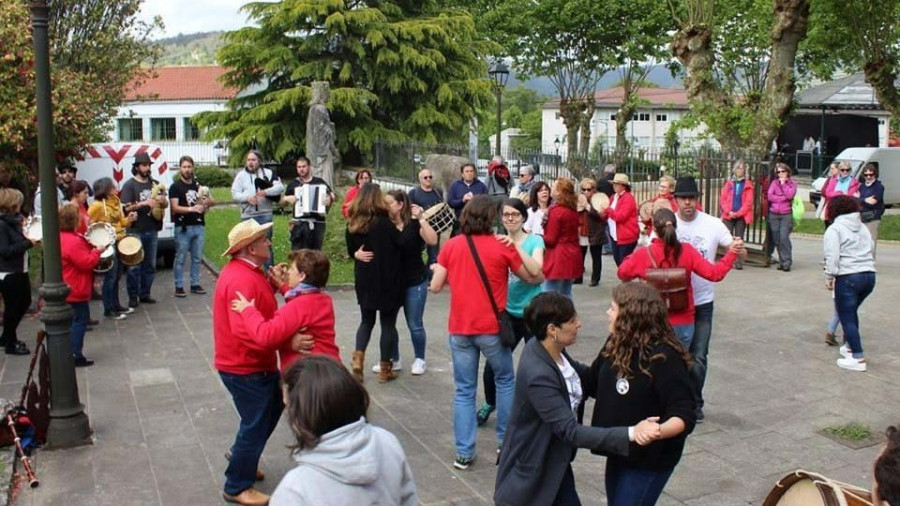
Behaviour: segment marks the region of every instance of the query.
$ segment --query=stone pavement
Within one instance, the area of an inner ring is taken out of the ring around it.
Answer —
[[[823,333],[832,310],[819,265],[820,241],[796,239],[794,269],[789,273],[754,267],[732,272],[718,288],[707,392],[706,422],[697,427],[660,503],[700,505],[760,504],[777,479],[797,468],[817,471],[837,480],[870,487],[871,464],[878,447],[851,450],[815,433],[825,427],[856,420],[878,431],[900,419],[900,349],[897,345],[895,294],[900,293],[900,246],[879,246],[879,275],[875,292],[862,308],[862,327],[869,363],[869,373],[847,372],[834,366],[838,351],[823,344]],[[237,417],[228,395],[211,366],[213,352],[209,295],[173,299],[170,270],[159,273],[154,291],[160,302],[154,306],[143,305],[124,322],[104,322],[86,337],[85,353],[97,362],[93,367],[78,370],[79,390],[94,429],[94,446],[62,451],[40,451],[35,458],[41,485],[37,490],[19,490],[18,505],[220,505],[225,461],[222,455],[234,438]],[[492,496],[495,474],[493,421],[479,431],[477,463],[467,471],[453,470],[452,387],[446,332],[448,295],[431,296],[426,311],[429,372],[419,378],[408,375],[412,352],[405,326],[400,328],[405,370],[398,380],[381,386],[369,372],[366,383],[373,399],[369,419],[393,432],[405,447],[423,504],[487,504]],[[591,361],[604,341],[609,293],[615,281],[612,258],[607,256],[600,288],[575,287],[576,305],[585,324],[571,353],[580,360]],[[604,504],[603,459],[581,450],[575,464],[576,484],[585,505]],[[268,477],[259,487],[269,493],[292,464],[287,449],[292,437],[283,421],[268,444],[262,465]],[[358,314],[352,289],[334,292],[342,357],[349,361]],[[26,372],[27,358],[0,356],[0,397],[16,398]],[[22,336],[34,336],[36,321],[23,322]],[[368,366],[377,360],[377,335],[369,349]],[[204,283],[210,290],[214,282],[204,273]],[[93,315],[102,314],[94,302]]]

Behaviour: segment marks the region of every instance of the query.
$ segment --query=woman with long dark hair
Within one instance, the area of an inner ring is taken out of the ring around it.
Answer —
[[[731,269],[741,250],[742,242],[733,242],[732,246],[723,258],[713,265],[689,243],[679,243],[676,232],[677,221],[674,213],[668,209],[659,209],[653,216],[653,225],[656,236],[648,246],[640,248],[626,258],[618,268],[617,275],[623,281],[630,281],[636,278],[647,279],[647,269],[656,267],[661,268],[681,267],[685,269],[688,281],[694,273],[703,278],[713,282],[721,281]],[[689,281],[686,295],[687,307],[680,311],[668,310],[668,320],[674,328],[676,334],[686,348],[689,348],[694,332],[694,312],[693,291]]]
[[[354,279],[357,301],[360,307],[361,321],[356,334],[356,348],[352,356],[352,372],[363,382],[363,370],[366,350],[375,324],[376,316],[380,316],[381,333],[380,344],[379,382],[386,382],[397,378],[397,372],[392,370],[391,355],[398,340],[396,321],[401,304],[404,286],[399,282],[401,254],[399,243],[399,232],[391,222],[386,202],[379,186],[371,183],[366,183],[361,188],[350,209],[346,238],[348,256],[355,258]]]
[[[556,291],[571,298],[573,281],[582,278],[584,269],[578,235],[580,220],[577,208],[577,198],[572,181],[566,178],[557,178],[551,189],[551,195],[554,201],[548,210],[546,224],[544,228],[544,240],[546,248],[544,262],[542,267],[545,280],[543,285],[544,291]]]
[[[4,347],[6,355],[28,355],[30,352],[25,343],[17,338],[17,329],[32,301],[30,280],[28,270],[28,258],[27,251],[40,242],[24,236],[23,217],[20,213],[24,198],[20,191],[12,188],[0,188],[0,294],[2,294],[4,306],[3,319],[3,330],[0,342]]]
[[[686,437],[693,429],[695,404],[689,370],[691,363],[690,354],[677,338],[667,318],[666,306],[657,291],[649,285],[641,283],[622,283],[613,290],[611,305],[608,311],[610,335],[590,369],[590,381],[585,387],[585,392],[596,399],[591,422],[592,427],[613,427],[633,425],[651,416],[659,416],[660,440],[645,448],[631,443],[628,454],[603,449],[593,452],[607,456],[605,478],[607,501],[610,506],[652,506],[656,503],[682,454]]]
[[[552,202],[550,186],[546,183],[541,181],[534,184],[529,195],[529,203],[527,219],[524,223],[523,228],[525,232],[542,236],[544,232],[544,217]]]

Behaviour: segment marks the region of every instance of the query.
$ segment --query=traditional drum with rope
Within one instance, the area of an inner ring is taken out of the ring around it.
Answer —
[[[801,470],[797,470],[778,481],[763,502],[763,506],[873,506],[870,492],[859,487],[835,481],[818,474]]]
[[[647,200],[639,205],[638,212],[639,216],[641,220],[645,222],[652,220],[652,216],[653,212],[654,202]]]
[[[94,267],[94,272],[99,273],[103,273],[107,272],[114,266],[115,260],[115,244],[111,244],[101,253],[99,262],[95,268]]]
[[[425,218],[437,234],[441,234],[451,229],[454,221],[454,215],[450,207],[445,202],[441,202],[430,207],[422,213],[422,217]]]
[[[142,244],[139,238],[132,236],[127,236],[118,242],[118,251],[122,264],[128,266],[134,266],[140,264],[144,259],[144,253]]]

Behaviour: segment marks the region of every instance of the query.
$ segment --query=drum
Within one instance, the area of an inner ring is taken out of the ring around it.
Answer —
[[[654,202],[647,200],[640,205],[638,209],[638,213],[641,221],[647,222],[652,220]]]
[[[819,474],[798,470],[786,476],[777,482],[764,501],[763,506],[872,506],[871,494],[866,490],[855,486],[831,480]]]
[[[441,202],[430,207],[424,211],[422,215],[435,231],[439,235],[452,228],[454,221],[454,215],[450,207],[445,202]]]
[[[597,192],[591,197],[590,202],[591,206],[597,211],[604,211],[609,207],[610,203],[609,197],[605,193]]]
[[[132,236],[127,236],[118,242],[118,248],[121,264],[131,267],[140,264],[144,259],[144,253],[142,244],[139,238]]]
[[[115,244],[110,244],[101,254],[99,263],[97,265],[94,269],[94,272],[99,273],[104,273],[110,270],[113,266],[115,262]]]
[[[42,223],[40,217],[36,216],[30,216],[24,225],[23,229],[25,237],[33,241],[38,242],[42,240]]]
[[[661,198],[653,202],[652,211],[654,215],[658,210],[663,209],[667,209],[672,210],[671,204],[669,200],[664,198]]]
[[[103,222],[95,222],[88,226],[85,237],[95,248],[106,248],[111,245],[115,244],[116,238],[115,228],[111,224]]]

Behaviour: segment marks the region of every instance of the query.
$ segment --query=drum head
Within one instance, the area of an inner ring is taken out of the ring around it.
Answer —
[[[654,203],[648,200],[641,204],[638,210],[639,215],[642,221],[648,221],[652,220],[652,218]]]
[[[115,252],[115,244],[111,244],[101,253],[100,258],[102,259],[106,259],[111,258],[114,256]]]
[[[597,192],[591,197],[590,202],[591,205],[595,210],[600,211],[607,209],[609,207],[610,203],[609,197],[605,194],[600,192]]]
[[[660,198],[652,203],[652,213],[657,213],[655,212],[661,209],[671,209],[671,205],[669,200]]]
[[[135,254],[139,252],[142,248],[142,244],[138,238],[131,236],[123,238],[119,243],[118,248],[121,254],[130,256]]]
[[[95,247],[107,247],[107,246],[115,243],[116,236],[114,227],[108,223],[98,222],[92,224],[89,226],[85,235],[86,239]]]
[[[446,202],[441,202],[430,207],[422,213],[422,217],[428,221],[430,221],[432,217],[439,213],[443,208],[447,206]]]
[[[31,219],[25,228],[24,235],[29,239],[33,241],[42,241],[42,224],[40,218],[34,217],[36,218]]]

